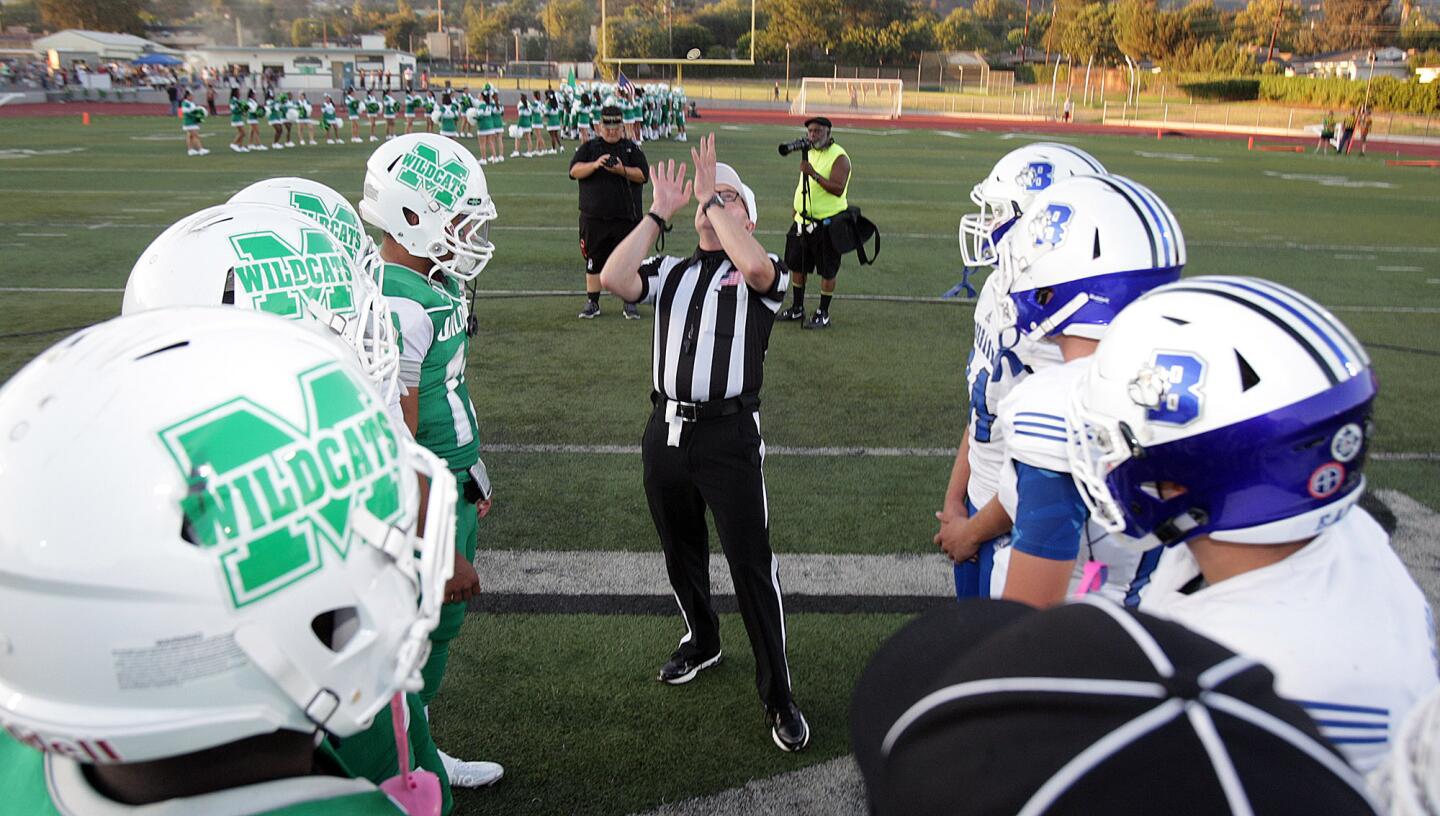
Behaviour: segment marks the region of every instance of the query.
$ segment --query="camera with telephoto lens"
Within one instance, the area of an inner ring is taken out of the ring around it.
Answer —
[[[812,146],[808,138],[802,137],[790,142],[781,144],[778,147],[779,155],[786,156],[798,150],[807,153]]]
[[[605,166],[613,168],[620,164],[620,160],[616,155],[611,154],[604,159]]]

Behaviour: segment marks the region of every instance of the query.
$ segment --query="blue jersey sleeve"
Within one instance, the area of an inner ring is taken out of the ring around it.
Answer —
[[[1012,545],[1019,551],[1032,556],[1054,560],[1069,560],[1077,557],[1088,514],[1070,475],[1029,465],[1015,460],[1018,499],[1015,523],[1012,532]]]

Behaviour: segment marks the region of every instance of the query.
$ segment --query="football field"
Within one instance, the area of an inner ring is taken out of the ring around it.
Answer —
[[[863,269],[847,256],[828,332],[778,323],[771,338],[762,407],[772,538],[787,586],[788,635],[795,691],[815,733],[809,751],[788,756],[772,746],[753,687],[753,664],[739,616],[725,613],[726,661],[687,686],[671,688],[652,679],[684,630],[658,563],[658,543],[642,493],[639,439],[649,407],[651,311],[639,322],[621,320],[619,303],[607,297],[601,318],[583,322],[575,184],[566,177],[568,155],[512,160],[485,170],[500,215],[491,232],[496,255],[482,276],[468,374],[496,496],[495,509],[481,525],[481,582],[491,584],[454,649],[446,685],[434,711],[438,743],[456,755],[505,763],[508,776],[494,790],[459,794],[460,813],[632,813],[823,762],[848,753],[846,715],[851,684],[871,651],[912,613],[943,593],[950,567],[929,542],[967,407],[961,374],[971,341],[971,304],[944,297],[962,278],[955,231],[973,183],[1007,152],[1041,135],[886,129],[836,130],[854,165],[849,197],[884,233],[879,262]],[[1368,348],[1381,383],[1369,481],[1440,510],[1440,308],[1440,171],[1387,166],[1381,159],[1246,151],[1244,142],[1087,135],[1067,140],[1159,193],[1179,218],[1190,251],[1186,274],[1255,274],[1298,289],[1331,308]],[[177,124],[161,117],[103,117],[84,128],[74,117],[0,119],[0,380],[68,332],[118,314],[124,282],[137,255],[170,223],[265,177],[303,174],[358,200],[370,145],[319,146],[237,156],[224,147],[233,130],[214,118],[205,125],[210,156],[186,158]],[[720,160],[734,164],[759,198],[761,243],[780,254],[799,157],[779,158],[774,147],[801,134],[798,127],[714,124],[692,120],[691,139],[715,130]],[[689,254],[696,236],[685,214],[668,238],[667,252]],[[908,589],[866,579],[887,569],[928,577]],[[687,145],[664,141],[643,146],[651,160],[688,157]]]

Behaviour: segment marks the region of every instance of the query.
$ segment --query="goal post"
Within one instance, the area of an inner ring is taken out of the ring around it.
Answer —
[[[791,113],[797,115],[831,114],[884,119],[899,119],[902,113],[903,81],[899,79],[874,79],[815,77],[803,77],[799,92],[791,106]]]

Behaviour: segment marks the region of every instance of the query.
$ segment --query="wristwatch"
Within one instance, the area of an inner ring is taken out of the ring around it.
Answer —
[[[708,211],[712,206],[719,205],[723,207],[725,203],[718,192],[707,201],[702,209],[702,214],[708,215]]]

